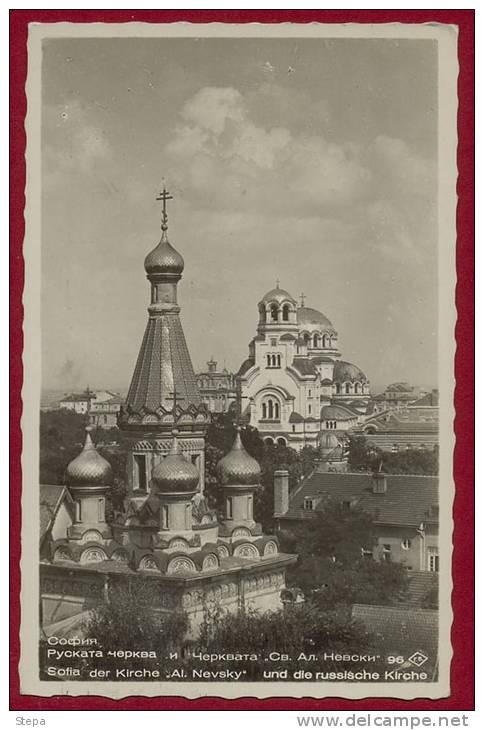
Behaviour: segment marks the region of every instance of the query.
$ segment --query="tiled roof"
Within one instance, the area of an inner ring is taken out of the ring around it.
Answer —
[[[432,509],[438,502],[438,477],[415,475],[386,475],[387,492],[374,494],[372,490],[372,476],[366,473],[336,473],[314,471],[290,497],[289,511],[283,516],[288,519],[304,519],[312,516],[313,512],[303,509],[305,497],[329,497],[341,501],[352,501],[373,516],[376,522],[386,524],[419,526],[421,522],[438,522],[438,516]],[[321,500],[319,507],[323,506]]]
[[[161,406],[168,411],[173,410],[173,393],[175,389],[181,410],[186,410],[190,405],[201,406],[202,402],[178,313],[168,312],[158,317],[149,318],[125,405],[137,414],[143,409],[154,412]]]
[[[426,672],[431,678],[436,666],[438,651],[438,611],[414,608],[404,608],[389,606],[378,606],[362,604],[355,604],[352,609],[352,618],[363,623],[367,630],[375,635],[376,641],[382,653],[400,655],[406,660],[416,651],[422,652],[428,659],[421,665],[421,670]],[[402,665],[394,668],[417,668],[407,661]]]
[[[290,416],[289,421],[289,423],[302,423],[304,420],[303,416],[298,413],[299,412],[293,411]]]
[[[409,574],[408,589],[408,593],[405,600],[405,603],[417,606],[421,606],[422,602],[431,590],[438,587],[438,573],[427,571],[411,571]]]
[[[413,402],[411,407],[420,406],[433,406],[435,407],[439,405],[439,392],[435,390],[427,394],[421,398]]]
[[[321,412],[321,419],[333,419],[342,421],[349,420],[353,420],[356,414],[345,407],[337,405],[328,405],[322,407]]]
[[[316,375],[317,373],[314,365],[310,360],[305,357],[295,357],[292,363],[292,367],[298,371],[302,375]]]
[[[68,495],[67,489],[61,485],[40,485],[40,543],[50,528],[54,520],[63,498],[67,497],[68,502],[72,501]]]

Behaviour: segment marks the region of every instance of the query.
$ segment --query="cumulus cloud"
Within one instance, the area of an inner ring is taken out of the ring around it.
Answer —
[[[179,162],[183,161],[183,181],[199,204],[212,205],[216,199],[222,207],[255,206],[260,209],[278,211],[300,209],[308,214],[313,213],[323,206],[355,198],[365,194],[365,187],[371,178],[371,172],[358,157],[350,146],[345,147],[331,143],[321,135],[296,134],[284,126],[265,126],[254,122],[243,95],[234,88],[205,87],[186,102],[180,114],[182,122],[165,148],[172,165],[172,174],[179,176]]]

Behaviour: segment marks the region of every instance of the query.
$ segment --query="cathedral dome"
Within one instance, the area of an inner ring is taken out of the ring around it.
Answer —
[[[276,287],[265,294],[260,302],[265,304],[270,302],[274,302],[281,303],[289,300],[291,302],[296,305],[296,303],[292,296],[285,290],[278,287]]]
[[[239,428],[232,448],[217,464],[216,471],[222,485],[258,485],[260,480],[261,470],[257,461],[247,453],[242,443]]]
[[[173,432],[173,443],[169,453],[155,468],[152,476],[152,480],[154,491],[159,494],[186,492],[187,493],[192,493],[196,491],[199,481],[199,473],[197,468],[183,457],[179,448],[176,436],[176,432]]]
[[[320,443],[321,448],[325,450],[332,450],[341,445],[338,439],[335,434],[330,432],[331,433],[326,433],[322,435]]]
[[[302,330],[306,329],[310,330],[316,328],[319,330],[330,332],[335,332],[334,327],[330,320],[322,313],[316,309],[305,307],[300,307],[297,311],[297,321],[299,326]]]
[[[104,485],[110,485],[112,480],[112,470],[109,462],[98,453],[92,441],[90,434],[91,427],[86,428],[86,438],[84,447],[80,454],[68,464],[66,471],[66,484],[70,487],[84,487]]]
[[[355,364],[340,360],[335,362],[333,373],[333,381],[336,383],[352,382],[356,381],[363,382],[367,382],[367,377]]]
[[[147,274],[182,274],[184,267],[184,259],[169,242],[164,233],[159,243],[145,258],[144,264]]]

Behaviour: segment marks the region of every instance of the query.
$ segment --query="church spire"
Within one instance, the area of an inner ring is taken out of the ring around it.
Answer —
[[[166,206],[166,202],[169,200],[173,200],[173,196],[166,190],[165,186],[163,186],[163,190],[156,199],[158,201],[162,201],[162,221],[161,225],[162,235],[162,240],[167,240],[168,218]]]

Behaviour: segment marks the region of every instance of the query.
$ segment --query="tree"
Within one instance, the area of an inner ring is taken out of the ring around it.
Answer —
[[[363,436],[349,436],[348,464],[350,471],[371,471],[380,467],[385,472],[391,474],[411,474],[434,475],[438,474],[438,446],[431,450],[415,449],[411,448],[396,452],[384,451],[371,443],[371,436],[367,439]]]
[[[178,648],[183,641],[188,627],[188,620],[184,613],[162,613],[154,608],[159,602],[160,587],[153,581],[142,579],[136,579],[131,581],[109,586],[108,591],[108,600],[94,607],[86,627],[86,635],[95,639],[104,652],[122,650],[141,651],[151,650],[159,652],[162,657],[165,652]]]
[[[376,543],[376,531],[371,516],[356,506],[345,506],[336,500],[328,499],[311,519],[311,530],[306,523],[295,527],[290,533],[283,533],[281,543],[282,549],[299,553],[298,565],[288,571],[288,581],[302,588],[321,608],[330,609],[339,605],[348,607],[358,602],[382,605],[394,603],[403,598],[406,592],[408,582],[405,568],[399,563],[377,562],[370,557],[364,557],[363,552],[370,553]]]
[[[63,484],[65,471],[68,463],[78,455],[84,445],[85,437],[85,428],[87,424],[87,417],[66,409],[60,409],[51,411],[41,411],[40,416],[40,481],[44,484]]]

